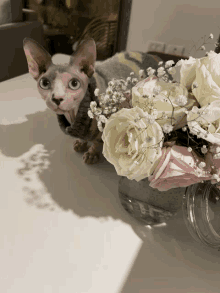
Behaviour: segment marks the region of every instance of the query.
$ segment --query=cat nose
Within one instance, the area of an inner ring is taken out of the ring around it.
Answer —
[[[52,100],[58,107],[60,104],[63,100],[63,98],[55,98],[53,95]]]

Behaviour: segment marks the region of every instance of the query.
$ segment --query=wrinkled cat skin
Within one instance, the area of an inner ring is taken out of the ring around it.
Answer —
[[[49,53],[34,40],[27,38],[24,41],[24,49],[28,64],[29,72],[36,81],[38,90],[42,97],[45,101],[47,106],[58,115],[64,115],[71,126],[66,126],[65,133],[71,135],[73,125],[77,115],[80,105],[88,90],[89,79],[91,78],[94,72],[94,67],[96,59],[96,46],[94,40],[90,39],[80,45],[76,53],[72,54],[69,64],[63,64],[57,65],[53,64]],[[100,150],[98,150],[102,144],[101,133],[93,140],[89,139],[86,141],[76,140],[74,143],[74,150],[78,152],[86,152],[83,157],[85,163],[90,164],[98,163]],[[92,118],[92,126],[96,131],[97,124],[96,120]],[[92,145],[89,149],[87,145],[88,141],[92,141]]]

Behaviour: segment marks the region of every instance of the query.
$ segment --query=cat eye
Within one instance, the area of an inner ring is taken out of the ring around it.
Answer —
[[[50,81],[46,78],[42,78],[39,83],[40,87],[45,90],[49,89],[50,87]]]
[[[79,80],[78,80],[76,78],[72,79],[69,83],[69,85],[70,89],[75,90],[79,89],[81,84],[80,84]]]

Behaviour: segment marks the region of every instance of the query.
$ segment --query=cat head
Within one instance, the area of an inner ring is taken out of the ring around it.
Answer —
[[[78,108],[80,103],[83,99],[88,88],[89,78],[91,78],[94,72],[96,57],[96,46],[93,39],[89,39],[81,43],[76,51],[70,56],[70,60],[68,64],[53,64],[51,56],[42,46],[35,41],[29,38],[25,38],[23,42],[24,51],[27,59],[29,72],[37,82],[38,90],[42,97],[45,101],[47,106],[57,114],[64,114],[75,108]]]

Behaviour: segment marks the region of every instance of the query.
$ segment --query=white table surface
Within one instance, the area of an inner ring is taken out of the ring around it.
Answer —
[[[59,127],[55,114],[47,108],[37,91],[35,82],[29,73],[0,83],[0,176],[1,180],[0,207],[0,293],[119,293],[139,293],[152,292],[187,293],[194,292],[201,293],[220,292],[220,252],[201,245],[193,240],[184,224],[181,211],[165,225],[152,228],[140,225],[123,210],[118,197],[118,177],[114,167],[103,158],[99,164],[91,166],[85,165],[82,160],[82,155],[73,151],[72,146],[73,139],[63,134]],[[34,160],[33,154],[41,155],[40,159]],[[43,149],[46,155],[42,155]]]

